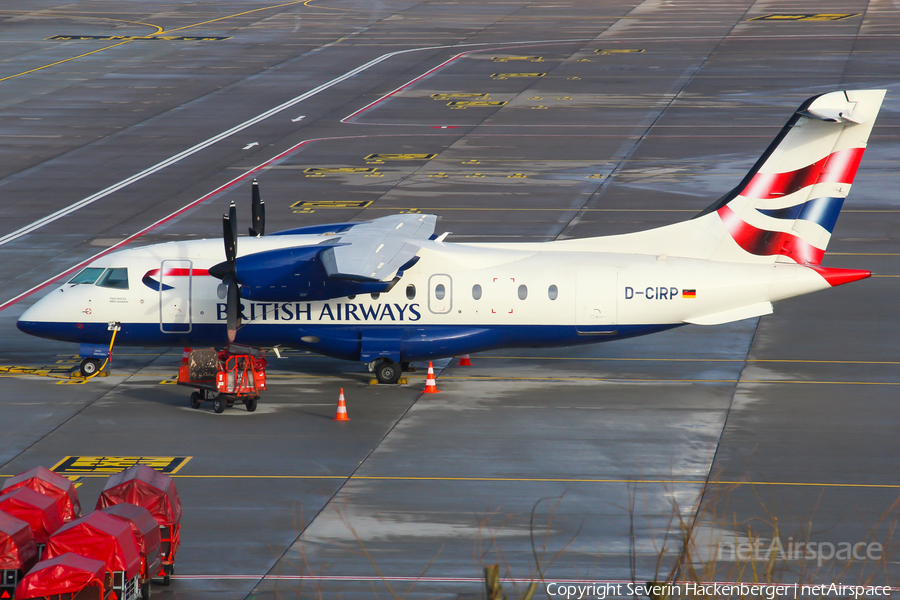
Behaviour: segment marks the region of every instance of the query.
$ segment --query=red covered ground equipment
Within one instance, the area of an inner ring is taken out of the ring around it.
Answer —
[[[101,560],[91,559],[71,553],[67,553],[58,557],[40,562],[22,579],[16,590],[16,600],[40,599],[55,600],[106,600],[110,593],[110,575],[105,563]]]
[[[26,487],[22,487],[0,496],[0,510],[28,523],[31,527],[35,542],[39,545],[45,544],[50,535],[59,529],[63,524],[58,504],[51,498],[38,493]]]
[[[105,508],[102,512],[122,521],[131,527],[141,558],[141,571],[140,578],[142,597],[149,600],[150,594],[150,580],[160,572],[161,567],[160,544],[160,530],[159,525],[147,509],[128,503],[122,503]]]
[[[145,465],[136,465],[109,477],[95,507],[99,510],[121,503],[130,503],[147,509],[159,525],[161,542],[160,551],[162,568],[156,575],[164,578],[163,584],[168,585],[171,576],[174,572],[174,562],[180,542],[180,524],[182,513],[180,501],[172,478]]]
[[[6,600],[14,597],[16,587],[23,577],[38,561],[37,547],[34,540],[30,525],[26,522],[0,511],[0,599]]]
[[[199,408],[202,402],[212,400],[215,412],[220,413],[236,402],[242,402],[250,413],[256,410],[260,392],[266,390],[266,365],[265,352],[259,348],[230,344],[225,350],[217,352],[213,349],[203,349],[190,352],[187,362],[181,365],[177,384],[199,389],[191,395],[190,403],[193,408]]]
[[[0,490],[0,495],[22,487],[26,487],[36,492],[54,499],[60,507],[60,511],[63,522],[67,522],[73,519],[81,517],[81,508],[74,485],[70,480],[51,471],[43,466],[39,466],[9,479],[5,482]]]
[[[71,552],[102,561],[113,574],[113,590],[120,600],[131,600],[140,597],[140,580],[141,557],[130,526],[118,519],[99,511],[95,511],[81,518],[72,521],[61,528],[48,539],[44,557],[50,559]]]

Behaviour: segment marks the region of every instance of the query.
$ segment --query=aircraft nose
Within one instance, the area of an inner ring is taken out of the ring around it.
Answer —
[[[19,330],[27,334],[42,337],[47,337],[47,328],[54,322],[60,320],[60,307],[57,302],[52,293],[39,300],[26,310],[19,318],[16,325]]]

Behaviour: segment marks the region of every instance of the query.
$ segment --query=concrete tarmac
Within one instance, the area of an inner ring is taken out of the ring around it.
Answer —
[[[107,457],[76,476],[83,506],[92,507],[109,472],[128,458],[190,457],[174,474],[185,509],[181,546],[171,587],[154,586],[154,596],[188,598],[481,598],[483,565],[500,564],[506,593],[514,597],[532,580],[621,583],[673,577],[751,581],[770,557],[734,558],[738,543],[805,551],[777,556],[765,577],[778,582],[897,583],[898,417],[898,216],[896,159],[900,155],[898,85],[900,17],[888,4],[862,1],[805,3],[620,1],[452,2],[330,0],[173,4],[28,1],[0,9],[0,398],[0,477],[75,457]],[[873,279],[778,304],[771,316],[715,327],[689,326],[643,338],[577,348],[497,351],[473,357],[474,367],[438,364],[440,395],[422,395],[424,364],[401,386],[371,386],[363,366],[292,351],[270,362],[270,388],[255,413],[189,408],[188,389],[172,385],[182,348],[120,348],[110,376],[79,384],[55,378],[77,366],[76,346],[27,337],[14,327],[17,317],[49,288],[35,289],[111,247],[221,235],[221,215],[233,199],[249,225],[250,178],[260,179],[271,230],[413,212],[434,213],[451,241],[541,241],[637,231],[690,218],[737,184],[798,105],[811,95],[839,89],[888,88],[887,98],[826,256],[826,266],[871,269]],[[804,554],[813,542],[819,549],[849,543],[863,558]],[[339,388],[345,389],[351,422],[332,422]]]

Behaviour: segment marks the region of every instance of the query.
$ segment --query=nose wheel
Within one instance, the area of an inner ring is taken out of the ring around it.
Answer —
[[[99,370],[101,363],[98,359],[90,358],[86,358],[81,361],[80,366],[80,372],[83,377],[88,377],[95,374]]]

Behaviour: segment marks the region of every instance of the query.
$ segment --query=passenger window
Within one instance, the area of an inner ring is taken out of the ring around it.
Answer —
[[[558,296],[558,289],[556,285],[551,285],[548,290],[548,296],[550,300],[556,300]]]
[[[479,284],[475,284],[472,289],[472,293],[473,299],[478,300],[480,300],[482,296],[482,288]]]
[[[371,293],[371,298],[374,300],[376,300],[380,298],[380,293]]]
[[[435,288],[435,298],[438,300],[442,300],[445,298],[446,290],[444,284],[438,284]]]
[[[103,268],[85,268],[69,281],[66,283],[73,284],[93,284],[98,278],[104,270]]]
[[[406,291],[406,296],[408,300],[414,300],[416,295],[416,290],[415,285],[411,284],[407,286]]]
[[[128,283],[127,268],[112,268],[106,270],[97,281],[96,285],[102,287],[128,290]]]
[[[525,300],[527,297],[527,287],[524,285],[520,285],[518,288],[518,298],[521,300]]]

